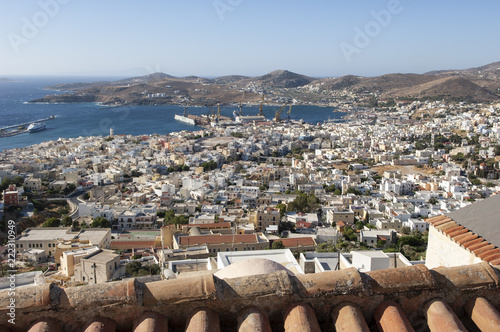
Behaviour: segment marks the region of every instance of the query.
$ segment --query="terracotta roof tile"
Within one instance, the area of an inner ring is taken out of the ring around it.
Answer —
[[[444,231],[449,230],[458,226],[459,225],[454,222],[446,222],[448,223],[435,227],[435,228],[444,232]]]
[[[475,234],[467,228],[464,227],[448,217],[443,215],[430,218],[425,221],[434,226],[434,228],[447,236],[459,245],[473,253],[477,257],[487,262],[490,262],[500,257],[495,256],[495,254],[500,253],[500,250],[494,245],[485,240],[479,235]]]
[[[285,332],[303,331],[306,332],[321,332],[315,313],[312,308],[308,305],[303,303],[299,303],[291,305],[286,311],[284,325]]]
[[[449,237],[454,238],[457,236],[462,235],[468,233],[469,233],[469,229],[465,228],[464,228],[450,232],[447,234]]]
[[[468,249],[473,252],[478,249],[488,246],[492,246],[491,244],[483,239],[483,241],[476,244],[472,245],[469,246]]]
[[[96,318],[91,318],[84,326],[82,330],[82,331],[87,332],[115,332],[116,330],[116,323],[111,319],[103,317],[94,317]]]
[[[476,298],[472,298],[466,303],[465,307],[466,313],[470,316],[472,320],[481,331],[500,331],[500,314],[492,304],[486,299],[482,297],[478,297]]]
[[[185,236],[179,237],[180,245],[194,245],[213,244],[217,244],[228,243],[226,244],[235,243],[254,243],[258,242],[258,237],[254,234],[246,234],[226,235],[207,235]]]
[[[256,307],[251,307],[241,313],[238,317],[238,332],[252,332],[256,331],[267,332],[271,332],[272,330],[269,321],[268,317],[264,311]]]
[[[364,317],[363,313],[359,307],[354,304],[350,303],[342,303],[335,308],[332,314],[332,318],[335,326],[336,331],[370,332]]]
[[[440,221],[446,218],[446,216],[442,215],[438,215],[440,216],[437,216],[426,219],[426,222],[431,224],[434,225],[435,223]]]
[[[462,226],[456,225],[455,227],[449,228],[446,230],[442,232],[447,235],[448,235],[454,232],[459,231],[464,229],[464,227]]]
[[[168,319],[164,316],[158,313],[154,312],[146,312],[137,317],[134,321],[134,332],[147,332],[164,331],[168,331]],[[101,331],[100,329],[96,331]]]
[[[481,254],[482,255],[486,252],[488,252],[492,250],[494,250],[495,246],[493,244],[489,244],[481,248],[474,250],[473,249],[473,253],[477,256],[481,258]]]
[[[300,238],[283,238],[278,241],[282,241],[283,245],[288,248],[291,248],[299,246],[313,246],[316,244],[313,238],[311,237],[304,237]]]
[[[446,218],[444,219],[443,219],[433,224],[435,227],[451,222],[451,219],[447,218]]]
[[[488,261],[487,258],[492,256],[492,255],[496,254],[500,252],[500,249],[496,248],[493,249],[484,251],[477,256],[486,261]]]
[[[240,331],[320,331],[331,331],[335,325],[337,331],[369,331],[366,322],[374,322],[369,326],[376,330],[375,324],[385,331],[391,328],[398,331],[411,330],[427,330],[427,323],[432,331],[444,326],[454,327],[460,330],[463,326],[458,318],[467,313],[480,330],[498,331],[500,316],[494,307],[500,306],[499,270],[487,263],[480,264],[430,270],[423,265],[362,273],[352,269],[297,276],[290,276],[285,271],[230,279],[220,279],[210,274],[169,280],[143,283],[135,279],[88,286],[61,288],[57,285],[19,287],[16,291],[16,322],[15,331],[26,331],[32,328],[60,327],[60,331],[81,331],[90,327],[101,328],[116,326],[116,331],[164,331],[168,330],[207,331],[235,331],[239,325]],[[0,295],[0,325],[8,326],[6,308],[9,302],[8,290],[1,290]]]
[[[219,332],[220,330],[219,314],[211,309],[206,308],[202,308],[196,310],[187,321],[186,332]]]
[[[410,323],[408,319],[399,305],[393,301],[387,301],[382,303],[381,303],[375,311],[374,315],[377,325],[381,331],[388,332],[414,332],[414,330]]]
[[[391,293],[400,291],[434,289],[436,285],[433,277],[429,270],[423,265],[416,265],[412,266],[403,267],[393,270],[382,270],[372,271],[365,273],[370,277],[369,282],[372,290],[377,293]]]
[[[500,253],[497,252],[497,253],[490,255],[484,257],[484,260],[488,262],[495,261],[493,260],[500,259]]]
[[[451,331],[462,332],[467,332],[467,330],[448,304],[440,299],[436,299],[429,302],[424,308],[424,312],[426,316],[428,324],[430,330],[434,332],[447,332]]]
[[[478,245],[484,242],[486,242],[483,238],[479,237],[478,238],[465,242],[462,244],[464,248],[468,249],[472,246]]]
[[[454,237],[454,240],[460,244],[461,245],[462,245],[467,242],[471,241],[478,238],[478,235],[471,232],[467,232],[467,233],[460,235]]]

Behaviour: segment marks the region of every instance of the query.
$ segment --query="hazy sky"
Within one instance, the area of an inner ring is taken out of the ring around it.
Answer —
[[[12,75],[94,75],[111,76],[143,75],[158,71],[178,76],[192,75],[215,76],[232,74],[261,75],[276,69],[286,69],[303,74],[319,77],[352,74],[369,76],[395,72],[410,72],[421,73],[436,69],[458,69],[479,66],[500,60],[500,46],[498,34],[500,30],[500,0],[460,1],[440,0],[169,0],[132,1],[90,0],[0,0],[0,77]]]

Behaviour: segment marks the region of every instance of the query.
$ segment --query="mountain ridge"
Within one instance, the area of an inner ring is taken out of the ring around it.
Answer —
[[[164,73],[155,73],[109,82],[78,83],[54,85],[47,88],[73,92],[56,96],[47,96],[32,102],[78,102],[79,99],[117,105],[134,104],[146,104],[151,105],[172,103],[202,105],[225,104],[242,102],[257,103],[263,95],[272,95],[276,103],[289,102],[293,100],[308,103],[322,102],[324,95],[330,95],[329,99],[334,100],[336,95],[348,94],[372,95],[384,98],[440,98],[456,102],[462,98],[470,101],[483,102],[500,100],[500,61],[483,66],[460,70],[434,71],[422,74],[408,73],[394,73],[371,77],[348,75],[332,78],[315,78],[285,70],[275,70],[260,76],[229,75],[213,78],[194,76],[177,77]]]

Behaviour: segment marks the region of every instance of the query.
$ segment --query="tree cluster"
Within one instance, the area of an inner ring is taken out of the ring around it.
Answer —
[[[172,210],[167,210],[165,213],[164,217],[165,219],[165,225],[176,224],[174,225],[184,224],[188,224],[189,220],[189,217],[184,215],[178,215],[176,216],[174,211]]]
[[[301,193],[291,202],[288,205],[287,211],[290,211],[306,213],[316,212],[319,207],[319,199],[313,194]]]

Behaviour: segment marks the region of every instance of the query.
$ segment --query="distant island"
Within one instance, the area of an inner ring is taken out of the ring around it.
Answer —
[[[251,77],[239,75],[224,76],[211,79],[195,76],[177,77],[162,73],[157,73],[110,82],[77,83],[53,85],[46,88],[52,90],[69,91],[65,94],[51,95],[31,101],[35,103],[64,103],[97,102],[106,105],[120,106],[127,105],[162,105],[171,104],[199,106],[236,104],[241,103],[256,104],[262,101],[268,104],[283,104],[288,103],[336,106],[367,101],[374,98],[378,100],[444,100],[454,102],[491,102],[500,100],[500,61],[485,66],[461,70],[446,70],[434,71],[422,74],[389,74],[373,77],[366,77],[350,75],[334,78],[315,78],[283,70],[277,70],[261,76]]]
[[[7,78],[0,78],[0,82],[15,82],[17,81]]]

